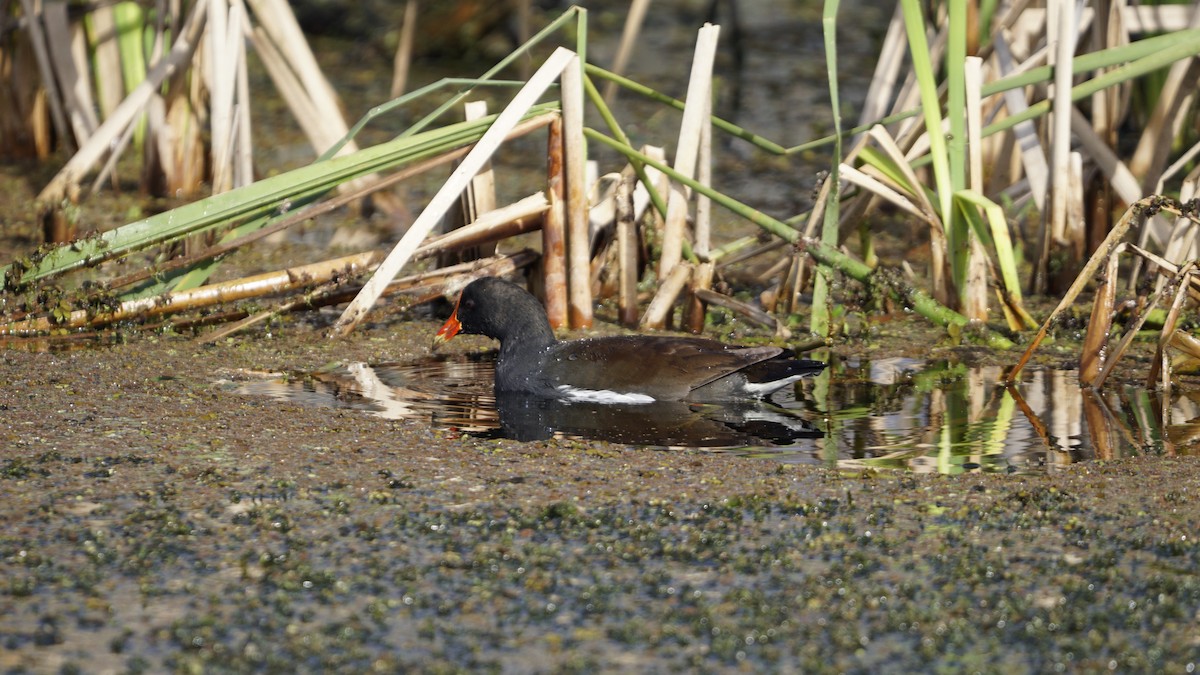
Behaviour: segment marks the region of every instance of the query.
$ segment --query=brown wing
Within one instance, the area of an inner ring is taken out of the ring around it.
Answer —
[[[650,336],[618,336],[562,342],[554,347],[542,371],[550,387],[564,385],[582,389],[607,390],[622,393],[642,393],[660,400],[677,400],[686,397],[691,390],[750,365],[775,357],[785,351],[777,347],[737,347],[706,339]]]

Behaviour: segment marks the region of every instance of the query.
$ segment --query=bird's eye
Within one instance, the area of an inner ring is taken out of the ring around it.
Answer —
[[[475,301],[469,298],[463,300],[462,303],[467,309],[475,307]]]

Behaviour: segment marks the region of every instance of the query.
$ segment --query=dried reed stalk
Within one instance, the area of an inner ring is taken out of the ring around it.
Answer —
[[[277,233],[287,228],[338,208],[407,179],[448,163],[467,154],[471,148],[467,147],[448,152],[407,167],[367,185],[354,192],[343,194],[289,213],[286,217],[258,230],[229,241],[220,243],[197,253],[168,261],[154,268],[143,269],[106,282],[104,287],[111,290],[141,281],[155,274],[164,274],[230,252],[255,241]],[[547,113],[517,125],[507,138],[515,138],[547,125],[556,115]],[[514,226],[520,230],[535,228],[536,224],[523,222]],[[458,233],[457,237],[472,236],[465,233]],[[532,197],[517,203],[527,203]]]
[[[96,76],[96,85],[97,101],[102,119],[108,119],[121,103],[124,93],[120,75],[121,67],[113,5],[101,5],[87,15],[86,20],[89,30],[89,40],[94,61],[93,71]],[[207,7],[202,11],[207,12]]]
[[[701,134],[701,126],[710,124],[708,116],[712,87],[712,72],[720,30],[719,26],[707,24],[699,30],[673,168],[688,179],[695,175]],[[660,278],[666,278],[673,266],[681,260],[685,226],[688,215],[688,195],[690,191],[685,186],[671,184],[658,271]]]
[[[392,281],[385,290],[385,295],[403,291],[410,292],[436,287],[443,296],[458,292],[475,278],[486,276],[507,276],[516,271],[530,266],[539,260],[540,254],[527,248],[510,254],[503,254],[411,275]]]
[[[655,203],[655,199],[646,184],[638,180],[635,185],[633,194],[635,219],[640,221],[644,214],[649,210],[657,228],[661,230],[663,213],[656,208],[651,208]],[[657,195],[662,195],[668,191],[670,183],[669,177],[654,166],[643,165],[642,169],[645,175],[645,182],[652,186]],[[666,155],[665,148],[646,144],[639,149],[641,153],[659,163],[666,164]]]
[[[243,30],[245,20],[242,5],[219,2],[210,7],[204,54],[208,62],[208,68],[201,71],[209,76],[205,78],[209,93],[209,123],[211,135],[212,190],[215,195],[235,187],[233,179],[233,161],[235,137],[238,73],[245,56]],[[249,105],[249,100],[242,100],[241,105]]]
[[[1163,257],[1169,260],[1182,260],[1197,257],[1196,242],[1200,226],[1186,218],[1176,218],[1171,225],[1171,235],[1164,249]],[[1194,168],[1183,180],[1179,188],[1179,200],[1185,203],[1197,197],[1200,192],[1200,166]],[[1194,151],[1200,151],[1200,144],[1197,144],[1164,173],[1166,177],[1179,167],[1191,161],[1187,156]],[[1135,267],[1130,276],[1131,281],[1139,277]],[[1143,237],[1147,236],[1149,228],[1143,228]],[[1160,276],[1155,282],[1159,284],[1164,282]],[[1157,193],[1161,193],[1161,186]]]
[[[1135,245],[1130,244],[1129,248],[1144,260],[1154,265],[1157,269],[1158,274],[1162,277],[1169,279],[1179,274],[1180,266]],[[1194,299],[1200,302],[1200,278],[1193,274],[1190,278],[1190,287]]]
[[[715,271],[715,263],[708,258],[711,250],[712,200],[702,193],[697,193],[694,228],[695,242],[693,249],[700,261],[690,289],[688,306],[686,312],[688,331],[697,334],[703,332],[707,311],[707,304],[695,291],[710,289]],[[712,96],[710,79],[710,95],[703,99],[703,109],[698,148],[697,167],[697,180],[701,185],[712,186]]]
[[[153,96],[147,108],[147,115],[150,128],[155,130],[148,148],[146,164],[143,170],[151,193],[190,196],[198,193],[206,176],[206,147],[202,136],[203,126],[198,112],[204,108],[201,78],[183,78],[187,71],[181,70],[170,79],[165,96]]]
[[[620,75],[624,73],[630,57],[637,42],[638,36],[651,0],[632,0],[630,7],[626,15],[626,19],[620,44],[612,68],[612,72]],[[618,90],[616,82],[610,80],[605,87],[603,98],[607,103],[613,101]]]
[[[967,138],[967,186],[982,194],[983,182],[981,97],[982,75],[982,59],[973,56],[967,58],[964,65],[965,118]],[[966,288],[961,290],[963,301],[963,314],[972,320],[986,321],[988,317],[988,271],[987,256],[979,237],[968,229],[967,233],[970,243],[967,266]]]
[[[497,205],[495,186],[495,175],[490,161],[485,163],[478,173],[473,177],[463,194],[464,213],[466,222],[472,223],[495,209]],[[484,101],[472,101],[464,104],[465,120],[477,120],[486,117],[488,113],[488,104]],[[476,257],[489,257],[495,254],[495,244],[488,246],[481,246],[476,252]],[[522,126],[518,125],[513,131]]]
[[[1191,359],[1196,360],[1200,360],[1200,339],[1190,333],[1183,331],[1176,331],[1172,337],[1171,345],[1185,354]]]
[[[897,3],[882,44],[871,81],[867,89],[866,96],[859,118],[859,126],[863,126],[883,118],[889,111],[888,106],[896,87],[902,65],[906,59],[907,45],[901,5]]]
[[[926,209],[929,205],[927,200],[919,200],[916,204],[911,197],[916,196],[911,192],[901,193],[902,188],[886,178],[873,171],[860,170],[848,164],[842,164],[839,168],[839,174],[846,183],[860,187],[879,198],[922,220],[934,228],[941,228],[941,222],[932,211]]]
[[[701,116],[701,121],[696,175],[698,182],[705,186],[712,186],[712,98],[711,92],[703,101],[705,108]],[[702,261],[707,260],[711,249],[712,215],[712,200],[701,192],[696,197],[696,207],[694,227],[695,240],[694,252]]]
[[[543,260],[542,264],[544,301],[551,326],[556,329],[568,326],[568,297],[566,261],[566,235],[564,199],[565,177],[563,163],[562,125],[560,117],[550,124],[547,145],[547,195],[550,207],[546,215],[542,235]]]
[[[1062,312],[1074,302],[1103,262],[1123,245],[1122,240],[1132,226],[1144,222],[1147,212],[1167,211],[1178,216],[1183,215],[1179,209],[1160,197],[1153,196],[1142,199],[1129,207],[1121,218],[1083,267],[1074,282],[1054,309],[1043,323],[1016,365],[1005,377],[1005,383],[1010,384],[1015,382],[1020,372],[1047,335],[1049,328]],[[1111,355],[1097,380],[1101,383],[1115,362],[1116,357]],[[1136,331],[1136,327],[1127,333],[1126,338],[1132,341],[1132,336]],[[1145,312],[1137,325],[1144,320]]]
[[[1142,190],[1130,168],[1120,159],[1110,146],[1095,130],[1092,123],[1077,110],[1072,108],[1071,131],[1079,139],[1082,146],[1087,152],[1089,159],[1103,172],[1108,183],[1123,203],[1130,204],[1144,196]]]
[[[242,35],[231,34],[230,39],[235,41],[238,52],[236,75],[236,99],[238,103],[235,112],[234,128],[235,144],[231,161],[233,165],[233,186],[249,185],[254,182],[253,161],[253,138],[251,124],[251,103],[246,53],[246,41]],[[247,12],[241,0],[236,0],[235,3],[241,23],[248,24]]]
[[[335,279],[311,289],[299,297],[288,299],[272,308],[241,318],[210,333],[199,337],[194,341],[198,344],[212,344],[235,333],[263,322],[280,314],[302,307],[314,307],[323,299],[328,297],[340,289],[346,284],[344,279]]]
[[[495,208],[496,201],[495,194],[494,174],[490,162],[486,162],[477,174],[470,181],[460,197],[460,209],[450,209],[444,221],[446,231],[454,231],[469,223],[476,221],[482,214]],[[490,256],[495,253],[494,240],[484,249],[467,247],[445,252],[439,257],[438,265],[443,266],[466,260]],[[477,120],[487,116],[487,103],[483,101],[469,101],[464,104],[464,116],[467,121]]]
[[[1019,123],[1012,129],[1019,151],[1020,166],[1028,181],[1031,196],[1039,212],[1045,213],[1050,171],[1041,144],[1036,126],[1032,121],[1025,120]],[[1018,72],[1026,66],[1033,63],[1032,59],[1026,61],[1022,68],[1018,68],[1004,35],[999,34],[994,44],[996,58],[1000,76],[1008,76]],[[1004,91],[1003,95],[1009,115],[1016,116],[1026,111],[1030,106],[1022,89],[1015,88]]]
[[[0,48],[0,72],[5,78],[5,96],[0,96],[0,157],[32,157],[43,158],[49,155],[51,150],[51,131],[48,125],[45,94],[37,74],[36,56],[26,35],[18,34]]]
[[[1055,250],[1064,247],[1068,258],[1062,262],[1070,275],[1077,268],[1078,260],[1070,256],[1067,220],[1071,187],[1069,178],[1070,166],[1070,122],[1073,105],[1071,100],[1072,70],[1077,33],[1073,3],[1063,1],[1055,4],[1054,22],[1048,25],[1047,40],[1054,43],[1054,82],[1051,145],[1051,202],[1049,212],[1043,212],[1042,226],[1038,239],[1038,254],[1034,277],[1034,292],[1044,293],[1049,286],[1049,261]]]
[[[402,20],[399,42],[394,59],[393,76],[390,92],[392,98],[399,98],[405,91],[412,58],[415,33],[417,21],[418,4],[417,0],[407,0]]]
[[[1149,309],[1157,306],[1168,287],[1164,287],[1155,292],[1144,305],[1144,309],[1127,328],[1126,332],[1116,346],[1107,353],[1100,371],[1093,381],[1092,388],[1099,390],[1115,366],[1120,360],[1140,331],[1150,314]],[[1188,276],[1180,275],[1174,281],[1187,282]]]
[[[583,134],[584,116],[584,92],[581,63],[577,54],[563,70],[561,78],[561,94],[563,126],[565,195],[565,223],[567,231],[569,291],[568,313],[570,326],[575,329],[591,328],[593,321],[593,302],[591,290],[590,242],[586,172],[586,145]]]

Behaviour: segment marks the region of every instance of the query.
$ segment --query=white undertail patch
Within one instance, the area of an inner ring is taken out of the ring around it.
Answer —
[[[769,382],[759,383],[752,383],[748,382],[744,387],[745,391],[751,396],[758,398],[762,398],[772,393],[805,377],[807,375],[795,375],[782,379]]]
[[[567,400],[584,402],[603,403],[625,403],[642,404],[655,402],[655,398],[646,394],[634,393],[620,393],[609,390],[596,390],[579,388],[568,385],[559,385],[556,389]]]

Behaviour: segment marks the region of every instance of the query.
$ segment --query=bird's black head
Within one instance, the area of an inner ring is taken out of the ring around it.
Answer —
[[[453,313],[435,336],[435,344],[447,341],[459,333],[483,335],[504,342],[511,338],[553,341],[554,337],[542,306],[530,293],[520,286],[496,277],[483,277],[472,282],[463,289]]]

